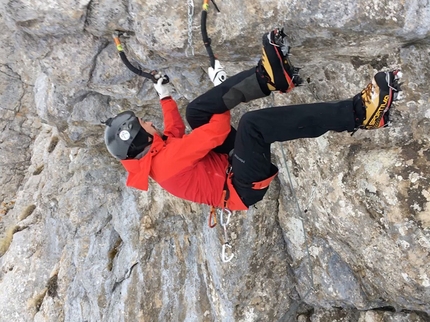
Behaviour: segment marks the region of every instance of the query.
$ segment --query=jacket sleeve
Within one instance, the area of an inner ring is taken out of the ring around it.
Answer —
[[[148,191],[148,179],[150,168],[151,160],[149,156],[141,160],[134,159],[122,160],[120,161],[128,173],[126,184],[127,186],[136,188],[141,190]]]
[[[178,109],[176,102],[170,97],[160,100],[161,105],[163,114],[164,126],[164,134],[169,137],[181,138],[185,132],[185,126]]]
[[[230,112],[228,111],[221,114],[214,114],[210,120],[210,122],[195,129],[189,134],[184,136],[180,139],[174,139],[168,143],[166,148],[163,152],[163,167],[164,177],[167,178],[193,165],[198,161],[205,157],[212,149],[222,144],[231,130],[230,119]]]

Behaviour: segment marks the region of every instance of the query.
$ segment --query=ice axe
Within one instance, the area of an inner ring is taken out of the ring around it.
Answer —
[[[115,31],[112,35],[113,38],[117,49],[122,61],[126,66],[129,70],[138,75],[151,80],[155,83],[157,83],[157,82],[160,77],[164,79],[163,80],[162,84],[165,84],[169,83],[169,78],[167,75],[163,75],[157,71],[156,70],[149,72],[145,72],[138,68],[132,65],[126,56],[122,45],[119,37],[123,33],[119,31]]]
[[[203,42],[209,57],[211,67],[214,68],[215,64],[216,57],[213,52],[211,46],[211,38],[209,38],[207,33],[206,24],[207,17],[209,6],[209,0],[204,0],[203,2],[201,18],[201,31]],[[211,0],[215,7],[218,12],[220,12],[214,0]]]

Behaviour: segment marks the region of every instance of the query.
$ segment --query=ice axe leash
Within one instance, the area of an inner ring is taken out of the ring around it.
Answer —
[[[203,2],[201,18],[201,31],[203,42],[209,57],[211,67],[214,68],[215,64],[216,56],[215,56],[211,47],[211,38],[208,37],[206,26],[207,17],[209,6],[209,0],[204,0]],[[216,4],[214,0],[210,0],[214,5],[217,11],[220,12],[220,11]]]
[[[126,56],[122,45],[120,39],[121,32],[117,31],[115,31],[112,35],[113,38],[117,49],[121,59],[128,69],[134,73],[140,76],[151,80],[152,82],[157,83],[158,80],[161,76],[163,79],[163,84],[167,84],[169,82],[169,78],[167,75],[163,75],[157,71],[156,70],[149,72],[145,72],[138,68],[132,65]]]

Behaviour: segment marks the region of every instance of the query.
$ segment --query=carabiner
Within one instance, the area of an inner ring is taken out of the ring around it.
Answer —
[[[210,228],[214,228],[217,225],[216,212],[215,208],[213,207],[212,206],[210,211],[208,225]]]
[[[225,263],[230,262],[234,256],[233,252],[228,258],[226,255],[226,247],[232,248],[232,246],[227,243],[224,243],[222,247],[222,261]]]
[[[185,53],[186,57],[188,57],[191,55],[189,54],[190,52],[192,57],[193,56],[195,55],[193,46],[191,45],[187,45],[186,50],[185,48]]]
[[[231,211],[228,209],[225,208],[221,210],[220,219],[220,224],[224,227],[226,227],[229,223],[231,215]],[[227,215],[227,219],[225,223],[224,221],[224,216],[223,218],[224,213],[225,211]]]

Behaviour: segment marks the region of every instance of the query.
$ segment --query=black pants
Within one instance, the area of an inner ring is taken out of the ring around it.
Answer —
[[[220,153],[228,153],[234,146],[234,153],[232,159],[233,183],[244,204],[249,207],[263,198],[268,188],[257,190],[252,189],[251,184],[265,179],[276,173],[277,169],[271,162],[270,144],[277,141],[281,142],[301,138],[312,138],[320,136],[329,131],[353,131],[355,126],[352,99],[342,101],[274,107],[248,112],[241,117],[237,131],[233,129],[229,136],[222,146],[218,147],[216,151]],[[220,85],[210,90],[189,104],[187,108],[187,119],[191,127],[195,128],[208,122],[212,114],[225,112],[243,101],[243,96],[237,95],[237,104],[233,106],[227,106],[223,100],[223,95],[245,78],[249,79],[249,70],[233,76]]]
[[[251,69],[241,72],[229,78],[221,84],[211,89],[194,100],[187,105],[186,114],[187,121],[192,129],[196,128],[204,124],[208,123],[213,114],[217,114],[222,113],[233,108],[242,102],[246,102],[269,95],[270,93],[265,82],[261,77],[257,77],[256,68]],[[228,154],[234,147],[236,131],[232,126],[231,131],[222,145],[214,149],[215,152]]]

